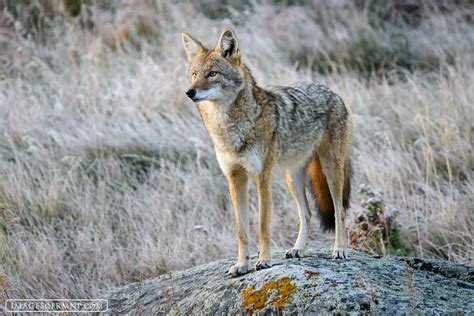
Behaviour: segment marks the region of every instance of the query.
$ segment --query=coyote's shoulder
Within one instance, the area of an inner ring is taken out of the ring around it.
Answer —
[[[300,230],[294,247],[287,252],[287,257],[299,257],[303,255],[309,228],[310,211],[306,197],[306,174],[310,176],[311,184],[309,188],[315,199],[324,226],[330,228],[335,226],[336,236],[333,255],[338,258],[345,258],[347,243],[344,231],[344,214],[349,202],[351,169],[349,158],[352,130],[350,113],[339,96],[323,85],[301,82],[286,86],[261,87],[257,85],[248,67],[244,64],[237,38],[233,30],[225,28],[215,48],[209,49],[188,34],[182,33],[189,63],[189,77],[191,86],[186,93],[188,97],[198,104],[199,111],[213,141],[218,161],[229,182],[229,187],[236,214],[239,248],[238,263],[229,271],[233,275],[245,273],[249,270],[247,181],[249,176],[256,180],[259,199],[259,259],[257,269],[270,267],[270,235],[269,231],[271,200],[271,183],[273,166],[278,162],[284,167],[289,189],[297,204],[300,222]]]

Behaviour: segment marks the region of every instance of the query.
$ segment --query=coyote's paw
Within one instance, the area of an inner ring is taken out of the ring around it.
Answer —
[[[249,266],[247,263],[243,264],[240,264],[238,263],[231,267],[227,273],[229,275],[233,277],[234,277],[245,274],[249,272]]]
[[[288,258],[302,258],[304,255],[304,250],[302,249],[291,248],[285,253],[285,257]]]
[[[334,248],[332,256],[333,256],[333,259],[346,259],[348,258],[347,253],[347,249],[345,248]]]
[[[270,260],[258,260],[256,264],[256,270],[266,269],[271,267],[271,264]]]

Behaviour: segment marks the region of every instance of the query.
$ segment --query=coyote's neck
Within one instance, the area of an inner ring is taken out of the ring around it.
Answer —
[[[257,119],[261,112],[261,108],[257,103],[254,96],[255,89],[261,89],[257,87],[248,69],[245,70],[245,84],[243,88],[238,94],[235,100],[230,104],[225,105],[210,101],[201,102],[199,108],[202,118],[214,142],[216,149],[223,151],[233,151],[238,153],[243,151],[254,142],[254,129]]]

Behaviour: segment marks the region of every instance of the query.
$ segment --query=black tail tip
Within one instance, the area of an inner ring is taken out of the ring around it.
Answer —
[[[353,173],[352,167],[352,163],[350,159],[349,158],[345,166],[345,180],[343,192],[343,207],[347,210],[350,206],[351,186],[351,181]]]
[[[330,232],[335,230],[335,218],[334,213],[323,213],[319,212],[320,224],[320,225],[323,230],[323,231]]]

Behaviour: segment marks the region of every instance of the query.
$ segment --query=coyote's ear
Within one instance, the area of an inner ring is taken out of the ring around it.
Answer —
[[[202,44],[197,40],[187,33],[186,32],[182,32],[182,39],[187,56],[189,62],[191,63],[197,55],[200,52],[205,50]]]
[[[217,49],[220,50],[222,56],[227,59],[231,59],[238,58],[240,54],[238,41],[234,31],[230,27],[226,26],[223,31],[221,35],[217,45]]]

